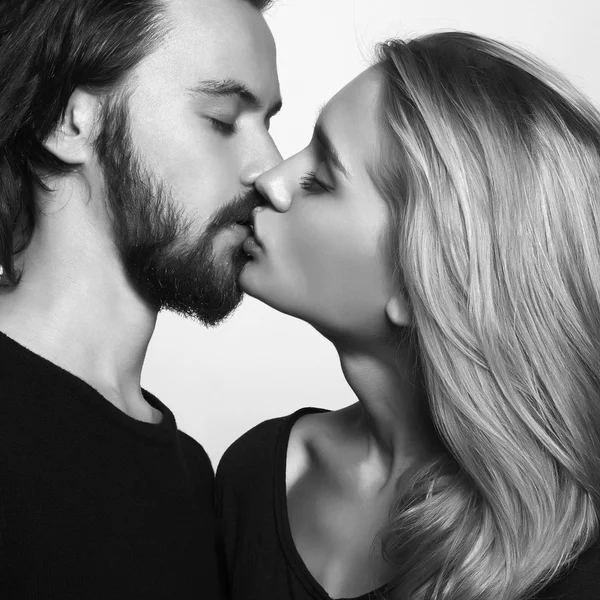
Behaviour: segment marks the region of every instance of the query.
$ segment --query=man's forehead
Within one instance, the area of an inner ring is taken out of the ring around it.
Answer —
[[[272,35],[261,13],[249,3],[241,0],[167,0],[171,5],[167,15],[170,30],[163,51],[163,58],[170,69],[176,69],[187,87],[194,87],[200,80],[234,80],[242,83],[265,103],[271,104],[278,100],[279,86],[277,75],[275,45]]]
[[[272,40],[271,34],[261,12],[250,3],[243,0],[162,0],[165,6],[165,17],[170,29],[178,38],[187,37],[199,39],[205,37],[221,37],[225,35],[230,40],[236,40],[242,43],[251,41],[260,41],[266,38]]]

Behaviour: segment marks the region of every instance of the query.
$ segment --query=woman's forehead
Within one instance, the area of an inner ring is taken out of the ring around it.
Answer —
[[[372,67],[365,70],[338,92],[324,107],[319,117],[318,121],[327,131],[343,159],[350,164],[365,161],[379,145],[381,137],[379,114],[380,96],[384,80],[384,75],[379,69]]]

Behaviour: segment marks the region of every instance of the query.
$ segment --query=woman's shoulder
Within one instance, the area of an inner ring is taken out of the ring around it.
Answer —
[[[225,452],[219,463],[216,477],[222,480],[235,479],[242,473],[246,479],[255,468],[262,471],[274,463],[278,450],[285,452],[290,433],[295,424],[303,417],[323,412],[325,410],[311,407],[307,407],[298,410],[291,414],[285,416],[269,419],[258,424],[238,438]]]
[[[355,412],[355,404],[335,411],[326,411],[320,410],[302,414],[291,424],[286,442],[286,485],[289,490],[313,467],[318,467],[321,471],[331,469],[331,463],[335,463],[335,454],[345,448],[348,435],[348,415]]]
[[[533,600],[600,600],[600,540],[594,543],[589,549],[582,553],[570,567],[535,596]]]

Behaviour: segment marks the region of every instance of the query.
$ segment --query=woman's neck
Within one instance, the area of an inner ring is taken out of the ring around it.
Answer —
[[[440,451],[440,444],[429,416],[426,393],[414,346],[407,341],[394,345],[383,341],[379,346],[363,349],[337,346],[344,376],[360,402],[349,410],[349,416],[355,425],[355,434],[366,441],[368,450],[374,461],[380,463],[390,477],[396,477],[410,466],[424,462]]]

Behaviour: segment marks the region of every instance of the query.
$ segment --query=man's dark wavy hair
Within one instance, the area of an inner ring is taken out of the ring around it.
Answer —
[[[74,167],[63,162],[46,149],[42,143],[61,121],[71,95],[76,88],[83,88],[95,93],[107,93],[120,84],[129,71],[155,49],[168,31],[164,4],[159,0],[0,0],[0,263],[6,284],[16,285],[21,277],[14,264],[14,255],[25,249],[31,240],[35,224],[34,185],[44,186],[38,173],[68,173]],[[244,0],[263,12],[270,6],[271,0]]]

